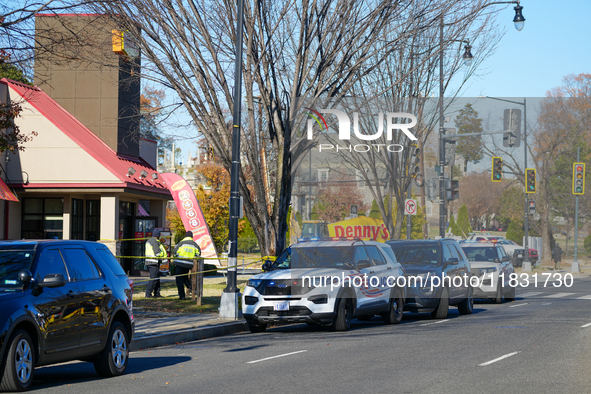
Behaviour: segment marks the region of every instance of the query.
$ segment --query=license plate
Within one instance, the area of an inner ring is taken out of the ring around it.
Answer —
[[[274,311],[288,311],[289,309],[289,303],[288,301],[285,301],[281,302],[275,302],[273,305]]]
[[[519,253],[517,256],[520,258],[524,257],[523,256],[523,254]]]

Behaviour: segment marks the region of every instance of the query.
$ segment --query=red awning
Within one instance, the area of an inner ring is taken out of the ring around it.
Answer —
[[[18,199],[1,178],[0,179],[0,198],[4,200],[17,202],[19,201]]]

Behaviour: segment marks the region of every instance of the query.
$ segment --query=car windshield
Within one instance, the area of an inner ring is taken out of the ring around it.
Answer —
[[[23,269],[31,270],[31,264],[33,257],[33,251],[29,250],[24,251],[18,250],[0,250],[0,291],[8,291],[22,288],[22,284],[18,278],[18,272]]]
[[[435,265],[439,263],[439,257],[438,248],[435,246],[415,246],[411,247],[392,247],[398,261],[402,264],[433,264]]]
[[[495,247],[492,246],[488,247],[464,246],[462,248],[466,255],[469,261],[477,261],[492,262],[499,258]]]
[[[332,268],[347,269],[345,263],[351,261],[351,254],[352,248],[348,247],[331,247],[325,247],[287,248],[278,258],[273,265],[273,269],[309,268]]]

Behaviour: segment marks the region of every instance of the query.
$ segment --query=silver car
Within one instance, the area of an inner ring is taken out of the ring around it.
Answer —
[[[494,243],[476,242],[474,243],[463,243],[462,248],[467,257],[470,262],[471,273],[475,276],[479,278],[479,286],[474,288],[474,298],[485,298],[492,299],[497,303],[501,303],[504,297],[506,301],[513,301],[515,297],[515,287],[510,286],[510,275],[515,272],[510,258],[505,251],[502,246]]]

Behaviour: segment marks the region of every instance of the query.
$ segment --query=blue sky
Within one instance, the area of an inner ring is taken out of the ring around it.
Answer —
[[[544,97],[549,89],[560,86],[564,77],[570,74],[591,73],[591,57],[589,41],[591,34],[591,0],[566,0],[562,1],[540,0],[520,0],[526,20],[524,29],[520,32],[515,29],[512,21],[514,16],[513,4],[508,4],[500,11],[499,19],[506,32],[501,40],[495,53],[485,60],[478,70],[477,75],[469,80],[461,93],[462,97],[476,97],[484,95],[499,97]],[[180,141],[176,144],[183,149],[182,157],[185,162],[188,149],[195,154],[195,145],[188,141]]]

